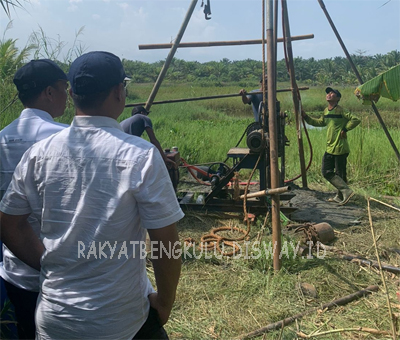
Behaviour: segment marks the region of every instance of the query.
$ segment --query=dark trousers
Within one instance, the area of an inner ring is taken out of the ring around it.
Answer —
[[[333,155],[325,152],[322,162],[322,173],[323,177],[329,181],[336,175],[340,177],[347,183],[347,174],[346,170],[347,164],[347,158],[349,154],[337,155]]]
[[[33,292],[22,289],[15,286],[11,284],[4,280],[5,287],[9,298],[11,302],[14,306],[15,315],[17,323],[17,327],[18,335],[19,339],[35,339],[36,330],[35,329],[35,312],[38,295],[38,292]]]
[[[147,319],[141,328],[132,340],[145,340],[149,339],[156,340],[169,340],[168,336],[165,330],[161,325],[159,320],[158,311],[151,307],[150,308],[149,314]]]

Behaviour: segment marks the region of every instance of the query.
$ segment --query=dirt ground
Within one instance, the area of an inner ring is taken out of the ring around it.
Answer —
[[[293,189],[292,193],[296,195],[290,200],[291,206],[297,208],[297,210],[288,216],[292,221],[299,222],[319,223],[324,222],[329,223],[334,229],[341,229],[360,224],[362,219],[367,216],[365,210],[356,205],[355,199],[351,199],[345,206],[340,206],[334,202],[329,202],[328,199],[334,196],[335,192],[324,192],[317,190],[299,188],[298,186],[292,184]]]
[[[334,196],[336,192],[326,192],[322,191],[318,188],[316,189],[302,188],[292,182],[290,185],[291,189],[290,194],[295,196],[288,201],[281,201],[282,206],[288,206],[296,209],[296,211],[286,215],[291,221],[300,223],[304,222],[317,223],[325,222],[330,224],[334,229],[343,229],[350,226],[358,225],[363,217],[367,217],[365,209],[361,208],[356,204],[357,202],[356,196],[349,201],[345,206],[340,206],[334,202],[329,202],[328,199]],[[205,195],[211,190],[209,186],[201,186],[188,176],[183,181],[187,186],[186,190]],[[249,192],[256,192],[260,190],[258,184],[249,186]],[[241,185],[242,189],[245,186]]]

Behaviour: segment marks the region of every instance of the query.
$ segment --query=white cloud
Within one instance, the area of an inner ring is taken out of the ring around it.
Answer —
[[[69,3],[78,3],[82,2],[82,0],[69,0]]]
[[[101,19],[101,16],[97,14],[92,14],[92,18],[95,20],[97,20]]]
[[[123,9],[126,10],[130,9],[129,8],[129,4],[127,3],[122,3],[118,5]]]
[[[70,12],[76,12],[78,10],[78,6],[74,4],[70,4],[72,5],[68,6],[67,11]]]

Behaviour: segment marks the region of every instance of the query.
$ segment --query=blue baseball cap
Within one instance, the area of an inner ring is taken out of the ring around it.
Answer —
[[[18,92],[22,93],[35,92],[39,93],[48,86],[53,84],[59,80],[67,80],[67,76],[64,72],[56,63],[51,60],[47,59],[39,59],[37,60],[33,60],[29,62],[19,69],[17,71],[14,76],[13,81],[17,88]]]
[[[75,60],[71,65],[68,75],[68,79],[73,93],[79,95],[84,95],[98,93],[102,92],[122,82],[127,78],[121,60],[115,55],[109,52],[97,51],[93,51],[82,55]]]

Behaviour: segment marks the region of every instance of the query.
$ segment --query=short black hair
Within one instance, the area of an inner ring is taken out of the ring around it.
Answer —
[[[24,91],[18,92],[18,97],[22,104],[26,107],[28,107],[34,104],[39,97],[42,92],[49,86],[55,87],[58,80],[42,89],[33,89],[28,91]]]
[[[75,107],[76,107],[83,110],[90,109],[95,109],[100,107],[104,102],[114,87],[113,87],[98,93],[87,94],[83,95],[78,95],[72,92],[72,97]]]
[[[147,116],[150,112],[151,111],[147,111],[143,106],[137,106],[133,108],[131,113],[132,115],[132,116],[136,114],[142,114]]]
[[[31,106],[38,98],[43,90],[38,90],[40,91],[21,92],[18,92],[18,97],[22,104],[26,107]]]

